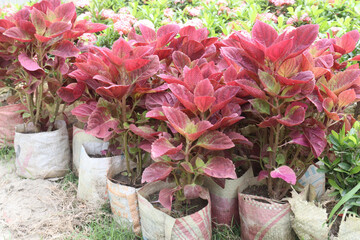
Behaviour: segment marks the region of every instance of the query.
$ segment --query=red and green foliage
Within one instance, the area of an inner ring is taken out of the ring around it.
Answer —
[[[149,142],[146,150],[150,152],[154,163],[145,169],[142,178],[142,182],[152,182],[166,179],[175,181],[177,187],[170,189],[164,189],[160,191],[159,198],[160,203],[166,208],[171,209],[173,197],[178,202],[188,199],[193,199],[203,195],[202,179],[203,175],[215,178],[237,178],[234,163],[224,155],[224,150],[231,149],[238,143],[252,145],[247,139],[240,134],[230,130],[233,125],[242,119],[240,105],[243,101],[236,97],[241,87],[226,85],[223,75],[226,68],[221,66],[221,61],[214,62],[219,53],[215,45],[218,43],[216,38],[207,38],[208,32],[205,28],[196,30],[193,26],[180,29],[180,37],[175,39],[168,45],[175,50],[170,57],[163,60],[163,74],[157,75],[164,80],[170,91],[148,95],[146,101],[148,109],[147,117],[154,118],[167,124],[157,128],[158,134],[151,136],[147,133],[139,131],[135,133],[145,138]]]
[[[73,3],[60,4],[60,0],[44,0],[35,4],[31,7],[26,7],[14,14],[0,20],[0,44],[1,58],[11,62],[11,64],[7,64],[1,73],[12,79],[20,96],[20,100],[27,106],[30,119],[35,126],[37,131],[52,130],[54,122],[59,113],[60,106],[63,102],[57,95],[57,90],[65,83],[69,73],[71,72],[72,59],[78,55],[80,51],[75,45],[77,38],[83,34],[97,32],[105,29],[106,25],[82,21],[76,21],[76,9]],[[80,97],[81,91],[77,89],[76,95]]]
[[[327,146],[326,135],[329,129],[340,120],[350,125],[352,121],[350,116],[344,115],[344,108],[358,99],[357,95],[359,88],[360,71],[358,65],[349,66],[345,63],[339,63],[341,56],[353,50],[359,38],[359,33],[355,31],[347,33],[341,38],[316,40],[318,33],[318,25],[304,25],[290,32],[285,32],[279,35],[272,27],[257,20],[252,30],[251,38],[236,32],[223,42],[226,47],[221,48],[221,53],[237,70],[240,77],[230,84],[239,86],[245,93],[248,103],[243,106],[252,122],[256,122],[258,130],[256,145],[260,147],[260,161],[264,171],[259,174],[260,179],[267,177],[268,189],[271,197],[281,199],[288,191],[291,184],[296,184],[296,178],[301,177],[315,158],[319,157]]]
[[[124,153],[127,164],[127,172],[133,183],[133,185],[142,174],[143,155],[139,147],[141,144],[137,135],[132,134],[133,129],[131,124],[137,124],[137,128],[146,131],[141,125],[146,121],[145,116],[145,107],[143,101],[146,93],[162,91],[162,88],[155,88],[156,84],[151,82],[151,77],[159,70],[159,60],[157,56],[151,54],[151,48],[144,46],[134,47],[121,38],[113,44],[112,50],[105,48],[94,47],[90,48],[88,52],[81,55],[77,58],[75,65],[78,68],[70,74],[78,81],[60,89],[59,94],[65,101],[73,101],[79,86],[87,85],[87,91],[82,92],[82,99],[86,102],[74,108],[72,112],[78,119],[86,124],[86,131],[94,136],[110,142],[109,153],[114,154]],[[132,168],[131,168],[130,161],[137,162],[136,174]]]

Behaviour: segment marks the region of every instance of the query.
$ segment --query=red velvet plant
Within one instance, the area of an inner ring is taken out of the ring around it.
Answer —
[[[169,66],[169,74],[158,74],[168,85],[170,91],[148,95],[147,104],[150,108],[146,116],[166,123],[165,128],[162,126],[156,130],[160,133],[151,139],[147,137],[149,145],[148,149],[154,162],[143,171],[142,182],[153,182],[167,179],[176,183],[176,187],[163,189],[159,192],[159,201],[166,208],[171,210],[173,199],[175,199],[175,208],[180,207],[181,201],[204,197],[204,190],[202,186],[202,176],[207,176],[215,178],[237,178],[234,163],[223,154],[225,150],[233,148],[235,143],[252,144],[239,133],[228,131],[232,125],[242,119],[239,101],[236,96],[240,88],[236,86],[229,86],[221,81],[222,72],[215,67],[214,62],[208,62],[200,57],[192,62],[187,55],[179,51],[175,51],[172,55],[173,61]],[[209,74],[209,65],[214,67],[213,71],[218,71],[217,74]],[[144,133],[140,134],[145,137]]]
[[[240,87],[245,92],[248,103],[243,110],[248,112],[248,117],[259,126],[253,142],[260,147],[259,156],[260,164],[264,170],[260,172],[259,179],[267,178],[267,186],[270,197],[280,200],[286,195],[291,185],[295,185],[297,179],[303,175],[313,160],[321,155],[327,146],[326,138],[327,130],[341,120],[349,122],[348,117],[342,113],[345,107],[357,100],[358,84],[360,73],[358,66],[353,66],[344,71],[338,71],[347,66],[336,62],[340,57],[354,47],[359,38],[357,33],[352,33],[342,39],[333,39],[321,40],[312,45],[318,35],[318,25],[304,25],[290,32],[285,32],[279,35],[272,27],[257,20],[252,30],[251,39],[239,33],[235,33],[222,43],[228,46],[221,49],[222,54],[239,72],[240,79],[235,80],[232,84]],[[346,44],[347,39],[351,47]]]
[[[57,92],[65,82],[71,66],[72,59],[79,54],[79,50],[76,48],[75,43],[78,37],[85,33],[91,33],[103,30],[107,27],[102,24],[97,24],[86,21],[76,21],[76,9],[73,3],[60,4],[60,0],[44,0],[35,4],[31,7],[26,7],[13,15],[0,20],[1,29],[0,36],[0,42],[2,46],[11,45],[8,49],[9,55],[15,56],[13,64],[6,67],[6,75],[12,79],[20,95],[20,99],[28,109],[28,113],[30,120],[34,125],[37,132],[46,130],[51,131],[56,118],[61,111],[60,107],[64,102],[57,96]],[[81,90],[80,88],[77,94],[80,94]]]
[[[83,97],[88,101],[72,109],[72,114],[76,116],[82,122],[86,123],[85,129],[87,133],[110,142],[108,153],[113,155],[124,154],[126,162],[127,170],[125,175],[129,177],[130,181],[130,185],[134,186],[141,176],[145,157],[140,147],[141,145],[140,138],[131,132],[134,131],[133,124],[137,124],[138,128],[149,133],[153,129],[141,126],[146,123],[145,114],[144,98],[146,93],[152,92],[163,91],[161,86],[158,90],[152,82],[152,78],[159,68],[159,60],[157,56],[151,54],[151,47],[134,47],[121,38],[114,43],[111,50],[106,48],[92,47],[89,52],[79,56],[75,64],[78,68],[70,74],[77,79],[76,85],[86,84],[88,90],[83,92]],[[73,86],[61,87],[62,99],[69,99],[73,100],[74,90]],[[93,99],[89,98],[89,91],[94,92],[97,94]],[[136,169],[132,168],[131,162],[136,162]]]

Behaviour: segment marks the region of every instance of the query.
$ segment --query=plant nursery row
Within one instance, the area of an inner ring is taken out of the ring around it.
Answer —
[[[0,25],[0,145],[14,145],[16,156],[16,175],[31,179],[62,178],[71,170],[79,177],[77,197],[92,206],[99,207],[109,201],[114,218],[121,226],[127,226],[140,237],[147,240],[174,239],[212,239],[212,229],[220,225],[240,225],[242,239],[286,240],[299,239],[358,239],[360,235],[360,125],[354,113],[356,102],[360,100],[360,56],[356,52],[360,35],[357,29],[360,1],[349,1],[349,7],[342,1],[223,1],[170,1],[136,1],[81,1],[62,3],[58,0],[43,0],[15,10],[10,6],[3,8]]]

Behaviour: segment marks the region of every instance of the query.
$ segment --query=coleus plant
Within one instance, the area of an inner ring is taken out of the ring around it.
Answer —
[[[341,40],[325,40],[329,43],[324,47],[324,42],[318,41],[314,46],[321,47],[321,51],[317,48],[311,47],[318,35],[318,25],[304,25],[292,31],[279,34],[272,27],[257,20],[252,30],[251,38],[236,32],[223,42],[227,47],[221,48],[222,55],[230,62],[239,73],[240,78],[230,83],[236,86],[240,86],[247,95],[248,104],[244,106],[244,111],[248,112],[249,118],[257,123],[258,133],[254,140],[260,148],[258,155],[261,165],[264,170],[259,173],[259,179],[266,178],[269,194],[272,198],[281,199],[286,195],[291,185],[295,185],[297,178],[301,177],[315,158],[319,157],[327,146],[326,137],[327,130],[341,119],[348,121],[343,112],[344,108],[357,99],[358,82],[360,71],[357,66],[353,66],[342,72],[338,72],[333,55],[340,47],[335,47]],[[359,40],[351,38],[351,42]]]
[[[151,137],[143,132],[137,132],[152,145],[148,149],[154,162],[143,171],[142,182],[153,182],[167,179],[176,183],[176,187],[162,189],[159,193],[159,202],[166,208],[171,210],[173,200],[175,197],[175,208],[181,207],[181,201],[204,197],[204,189],[201,185],[203,180],[202,176],[224,179],[229,178],[233,179],[237,178],[234,163],[224,155],[224,151],[232,148],[238,143],[252,145],[247,139],[240,134],[229,130],[232,125],[242,119],[239,101],[236,96],[240,88],[236,86],[229,86],[220,81],[220,77],[209,79],[203,75],[214,76],[208,74],[208,65],[213,66],[214,63],[204,63],[201,67],[191,62],[188,56],[175,51],[172,55],[177,57],[177,66],[180,70],[180,76],[174,76],[163,74],[158,75],[168,84],[170,92],[149,94],[147,98],[148,112],[145,116],[165,122],[166,129],[163,125],[157,129],[158,134]],[[180,62],[189,64],[181,68]]]
[[[70,75],[76,79],[78,83],[73,83],[68,86],[61,88],[59,93],[62,98],[67,101],[71,101],[75,100],[77,90],[79,85],[87,85],[87,90],[82,92],[82,97],[86,102],[74,108],[72,112],[78,119],[87,124],[85,128],[86,132],[96,137],[110,142],[109,146],[108,153],[113,155],[124,154],[127,168],[126,174],[132,182],[130,184],[134,186],[141,175],[143,168],[143,164],[146,159],[140,147],[140,138],[131,131],[135,131],[131,124],[138,124],[136,129],[149,130],[145,127],[141,127],[148,121],[145,118],[145,107],[143,103],[146,93],[161,91],[167,86],[156,88],[156,84],[152,82],[152,76],[159,70],[159,58],[155,55],[151,55],[152,48],[144,46],[134,47],[120,37],[114,44],[111,50],[107,48],[91,47],[89,52],[83,54],[78,57],[75,64],[77,68]],[[131,162],[136,162],[136,170],[133,169]],[[95,92],[97,96],[88,93]],[[93,95],[93,99],[88,97]]]
[[[76,22],[76,9],[73,3],[60,4],[60,0],[44,0],[30,7],[26,7],[14,14],[0,20],[1,29],[0,38],[1,46],[11,45],[7,48],[8,55],[15,56],[13,64],[6,69],[6,75],[11,77],[20,95],[20,99],[28,109],[28,116],[35,127],[37,132],[46,130],[51,131],[53,128],[55,120],[61,111],[60,108],[63,103],[63,110],[66,105],[56,93],[66,81],[67,75],[70,71],[73,58],[77,56],[79,52],[75,45],[77,38],[83,34],[97,32],[105,29],[106,25],[93,23],[86,21],[80,21]],[[2,55],[4,55],[4,50],[2,50]]]

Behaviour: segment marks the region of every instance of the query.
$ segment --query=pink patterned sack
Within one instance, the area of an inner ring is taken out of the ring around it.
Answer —
[[[21,104],[10,104],[12,105],[1,106],[0,109],[0,146],[9,145],[7,146],[12,146],[13,144],[15,133],[15,126],[23,123],[23,120],[20,113],[18,111],[27,109]]]
[[[241,240],[291,240],[295,239],[292,231],[290,219],[290,213],[291,211],[289,203],[283,203],[262,197],[239,193],[238,196],[241,227]]]

